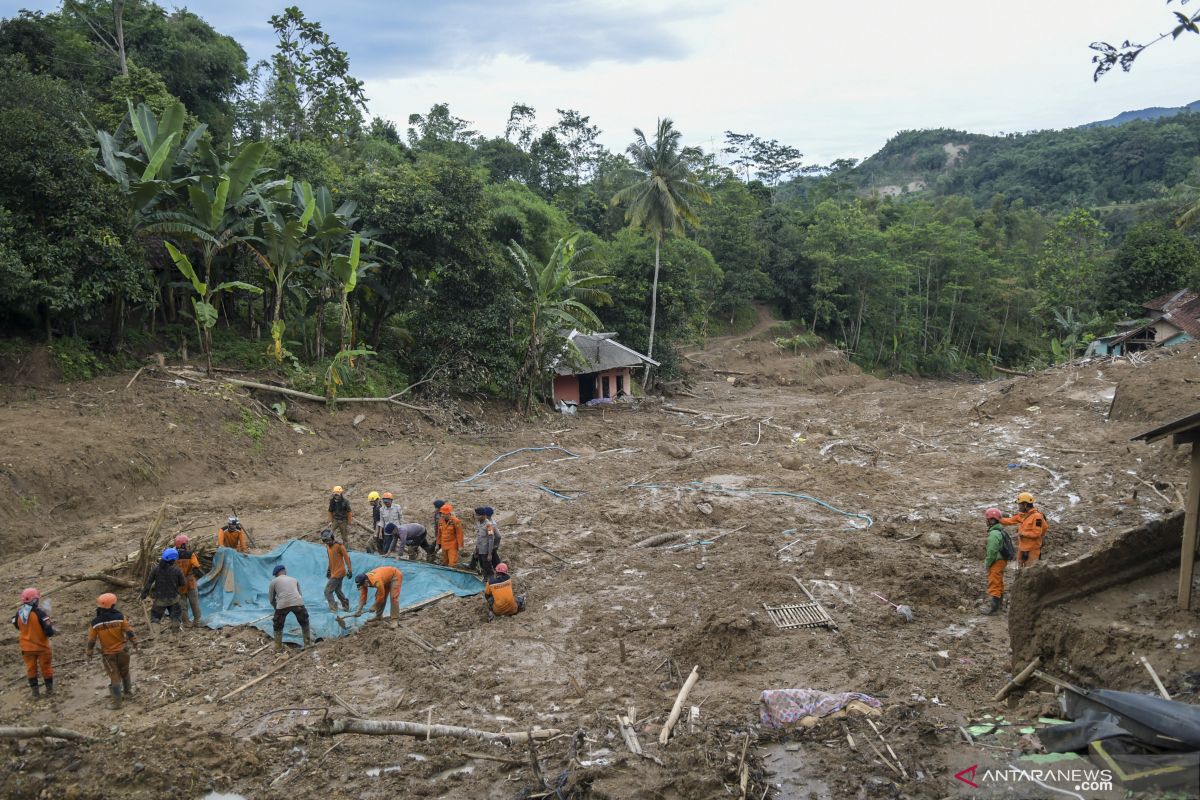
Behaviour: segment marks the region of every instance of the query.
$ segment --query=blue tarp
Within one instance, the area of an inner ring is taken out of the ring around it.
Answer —
[[[217,629],[231,625],[252,625],[270,635],[272,631],[272,609],[268,601],[268,589],[274,566],[284,564],[289,575],[298,579],[310,618],[313,639],[342,637],[368,620],[375,592],[371,589],[363,617],[345,619],[349,630],[342,630],[323,597],[328,562],[326,546],[292,539],[267,554],[243,554],[229,548],[219,548],[214,556],[213,569],[198,582],[201,610],[207,627]],[[382,565],[397,566],[403,575],[400,603],[402,609],[448,591],[460,596],[470,596],[482,592],[483,582],[472,574],[431,564],[395,559],[358,551],[349,551],[350,559],[356,573],[368,571]],[[294,616],[289,615],[285,627],[285,639],[294,643],[303,640]],[[351,600],[351,610],[357,608],[359,591],[349,576],[342,584],[342,591]]]

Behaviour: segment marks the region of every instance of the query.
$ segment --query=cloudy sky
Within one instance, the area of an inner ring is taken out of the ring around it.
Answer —
[[[591,116],[610,149],[622,150],[635,126],[651,129],[659,115],[673,118],[688,144],[719,147],[724,130],[747,132],[793,144],[813,163],[870,155],[898,130],[941,126],[988,133],[1067,127],[1147,106],[1178,106],[1200,99],[1200,37],[1192,35],[1148,49],[1130,74],[1114,73],[1093,84],[1089,42],[1147,41],[1170,27],[1172,6],[1161,0],[1013,0],[985,5],[954,0],[908,0],[902,3],[848,3],[843,0],[408,0],[310,0],[300,6],[350,54],[353,75],[365,80],[372,111],[405,127],[408,114],[442,101],[486,134],[500,134],[514,100],[534,106],[543,125],[554,124],[555,108],[573,108]],[[243,43],[253,60],[269,55],[274,42],[268,20],[283,4],[258,0],[197,0],[188,7]],[[0,15],[9,16],[19,7],[54,9],[57,2],[0,0]]]

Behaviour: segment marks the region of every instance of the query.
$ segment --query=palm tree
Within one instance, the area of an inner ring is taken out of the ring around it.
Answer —
[[[626,223],[651,233],[655,241],[655,257],[649,337],[647,355],[653,357],[661,244],[667,232],[683,236],[683,222],[699,225],[699,219],[692,205],[695,201],[711,204],[711,198],[706,190],[698,184],[683,158],[680,142],[681,135],[669,118],[659,119],[653,144],[649,143],[641,129],[634,128],[635,140],[626,150],[634,166],[624,172],[630,183],[612,197],[612,205],[624,205]],[[647,363],[643,383],[648,379],[650,367]]]
[[[613,279],[609,276],[573,271],[572,263],[586,262],[591,251],[587,248],[575,249],[580,233],[560,239],[546,263],[541,266],[514,240],[507,250],[519,273],[524,317],[518,339],[521,361],[517,378],[525,413],[532,412],[536,392],[556,360],[564,356],[568,348],[573,348],[565,334],[572,329],[593,331],[600,327],[600,322],[588,304],[611,304],[610,294],[597,288]]]

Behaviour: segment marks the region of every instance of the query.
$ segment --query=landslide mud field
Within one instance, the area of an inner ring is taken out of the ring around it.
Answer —
[[[159,369],[67,386],[8,363],[0,396],[0,593],[14,609],[21,587],[52,589],[57,697],[29,700],[14,629],[0,637],[0,725],[58,725],[96,737],[87,743],[32,739],[0,743],[3,796],[18,798],[200,798],[215,790],[251,798],[518,797],[675,798],[944,797],[956,791],[952,774],[981,758],[957,729],[997,709],[989,699],[1011,676],[1007,618],[983,616],[983,508],[995,504],[1010,510],[1017,490],[1033,491],[1052,526],[1042,557],[1059,562],[1088,553],[1108,536],[1176,509],[1185,479],[1183,452],[1130,442],[1130,436],[1196,408],[1200,349],[1186,348],[1139,363],[1103,360],[989,383],[881,379],[859,373],[832,349],[794,353],[753,337],[721,339],[692,354],[687,394],[522,421],[503,407],[459,399],[429,413],[369,406],[335,411],[289,402],[284,422],[265,409],[275,399],[216,383],[183,381]],[[164,534],[186,531],[203,542],[235,508],[263,551],[293,537],[314,540],[335,482],[365,515],[368,490],[392,490],[409,518],[426,522],[434,498],[495,507],[518,590],[528,594],[527,613],[487,624],[480,598],[451,598],[353,635],[275,657],[258,630],[197,628],[150,638],[133,589],[117,593],[144,644],[132,667],[138,696],[119,711],[107,710],[101,667],[81,661],[99,582],[60,584],[57,576],[123,570],[163,500],[168,504]],[[866,720],[852,716],[786,735],[758,726],[760,692],[781,687],[863,692],[884,703],[876,725],[905,771],[899,774]],[[530,748],[455,739],[321,735],[325,716],[457,725],[493,732],[556,728],[561,735]],[[1166,615],[1145,650],[1169,686],[1195,666],[1195,649],[1173,647],[1188,619]],[[839,629],[780,630],[763,607],[805,601],[797,577],[829,612]],[[657,735],[685,678],[695,665],[700,675],[669,745],[660,748]],[[1031,692],[1015,696],[1006,714],[1024,720],[1049,711],[1050,697]],[[618,713],[632,718],[645,755],[631,754],[616,723]],[[225,703],[218,699],[287,658],[289,665]],[[1119,689],[1151,689],[1148,675],[1123,667]],[[514,453],[463,484],[502,453],[551,445],[566,449]],[[871,593],[913,608],[912,624]],[[664,532],[678,535],[659,547],[633,545]]]

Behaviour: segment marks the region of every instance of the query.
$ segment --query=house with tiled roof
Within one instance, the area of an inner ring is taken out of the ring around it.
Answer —
[[[1200,296],[1190,290],[1180,289],[1165,294],[1143,303],[1141,307],[1146,310],[1147,316],[1140,319],[1120,322],[1116,332],[1097,339],[1090,343],[1086,356],[1124,355],[1157,347],[1170,346],[1200,338]]]

